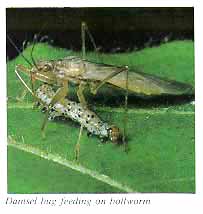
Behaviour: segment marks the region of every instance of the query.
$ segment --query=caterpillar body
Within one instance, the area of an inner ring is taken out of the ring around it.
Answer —
[[[52,120],[57,117],[61,117],[70,119],[77,122],[87,129],[88,133],[88,135],[95,135],[99,136],[102,141],[109,140],[110,140],[114,143],[118,144],[122,143],[122,136],[120,132],[119,128],[113,125],[109,125],[107,122],[103,122],[94,112],[84,107],[79,103],[72,101],[71,101],[66,98],[61,100],[54,104],[50,111],[49,116],[49,120]],[[55,93],[51,86],[50,86],[46,84],[42,84],[37,90],[35,95],[36,95],[41,102],[39,103],[42,104],[43,102],[43,106],[46,110],[47,109]]]

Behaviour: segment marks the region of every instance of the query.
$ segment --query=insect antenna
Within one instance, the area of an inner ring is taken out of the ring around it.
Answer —
[[[25,61],[32,67],[33,67],[33,65],[23,54],[15,44],[11,38],[10,39],[9,35],[6,35],[8,40],[9,40],[9,41],[13,46],[19,54],[21,56],[22,56]],[[30,80],[31,86],[32,91],[34,91],[34,88],[32,75],[31,70],[29,70],[30,72],[31,82]]]
[[[6,35],[8,40],[9,40],[10,44],[11,43],[18,53],[18,54],[22,56],[25,61],[32,67],[33,65],[32,64],[23,54],[15,44],[12,39],[11,39],[9,35]]]
[[[41,31],[36,35],[34,35],[34,40],[30,55],[31,57],[31,61],[32,59],[33,64],[38,71],[39,71],[39,69],[33,55],[34,49],[37,41],[37,37],[39,37],[42,32],[42,31],[47,24],[46,22],[41,29]],[[32,74],[31,76],[31,83],[32,89],[34,92],[34,88]]]
[[[38,36],[34,35],[34,40],[33,44],[30,55],[31,57],[31,59],[33,63],[37,70],[39,70],[36,63],[34,58],[33,55],[34,48],[37,41],[37,37]]]
[[[40,31],[40,32],[34,35],[34,40],[33,45],[31,51],[31,55],[30,53],[32,61],[37,70],[39,70],[36,63],[34,58],[33,55],[34,50],[37,40],[37,39],[41,34],[43,30],[47,24],[47,22],[45,22]]]

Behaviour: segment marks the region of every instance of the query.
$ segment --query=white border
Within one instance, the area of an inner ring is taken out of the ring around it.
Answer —
[[[5,5],[7,6],[5,7],[190,7],[194,5],[195,0],[194,1],[188,0],[184,0],[184,3],[179,0],[180,1],[174,0],[167,1],[169,0],[167,0],[163,2],[163,0],[138,0],[136,1],[128,0],[122,1],[124,0],[102,0],[104,1],[96,0],[84,0],[86,1],[80,0],[57,0],[59,1],[51,0],[42,0],[44,1],[36,0],[28,3],[26,0],[7,0]]]
[[[5,191],[7,191],[6,183],[7,183],[6,173],[7,173],[6,165],[7,151],[6,153],[7,147],[6,143],[7,135],[7,116],[6,111],[7,113],[6,98],[6,35],[6,31],[5,27],[6,19],[5,14],[6,16],[5,9],[1,7],[0,13],[1,17],[0,22],[0,28],[2,33],[0,35],[0,49],[2,50],[0,60],[1,71],[0,86],[0,118],[1,122],[0,131],[0,158],[0,167],[2,171],[2,173],[0,183],[0,194],[5,193]]]
[[[69,207],[61,208],[60,211],[66,213],[70,212],[71,210],[84,213],[84,211],[93,212],[101,210],[110,212],[114,209],[123,211],[122,209],[130,213],[135,211],[150,212],[152,213],[160,211],[165,213],[169,213],[173,212],[178,213],[200,213],[203,200],[203,151],[203,136],[202,125],[203,117],[201,113],[203,108],[203,94],[202,83],[203,67],[202,62],[203,38],[202,15],[203,11],[201,0],[197,1],[181,0],[169,0],[171,1],[163,0],[159,1],[155,0],[136,0],[132,3],[133,0],[118,0],[98,1],[94,0],[78,1],[74,0],[70,1],[38,0],[28,2],[28,1],[7,0],[6,3],[1,3],[0,18],[0,26],[2,30],[0,36],[0,46],[2,50],[0,60],[1,69],[0,88],[0,116],[1,120],[0,133],[0,167],[1,171],[0,176],[0,208],[3,211],[12,211],[16,212],[16,209],[23,213],[29,211],[33,210],[33,212],[40,212],[40,206],[30,207],[23,206],[16,208],[13,206],[5,206],[4,200],[7,196],[7,181],[6,177],[7,173],[7,168],[6,159],[7,149],[6,144],[7,140],[6,127],[7,127],[6,120],[6,69],[6,54],[5,50],[6,46],[5,31],[5,7],[63,7],[65,6],[70,7],[85,7],[90,6],[99,7],[131,7],[178,7],[188,7],[195,6],[195,71],[196,79],[195,77],[196,85],[196,138],[195,142],[196,148],[196,194],[128,194],[127,198],[151,199],[152,204],[149,206],[132,207],[126,206],[108,207],[105,206],[93,207],[86,209],[83,207]],[[112,196],[111,194],[101,195],[83,194],[82,197],[90,198],[94,197],[109,198]],[[49,198],[58,198],[64,195],[43,195]],[[56,212],[55,208],[51,207],[46,207],[48,212]],[[34,195],[18,195],[19,198],[31,197]],[[112,195],[121,198],[127,194],[120,194],[119,195]],[[68,196],[79,196],[74,194]],[[43,213],[45,210],[41,209]]]

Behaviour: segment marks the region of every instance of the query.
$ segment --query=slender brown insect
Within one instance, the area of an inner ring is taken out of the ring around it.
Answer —
[[[126,96],[129,92],[133,93],[153,96],[154,95],[182,95],[190,93],[194,90],[190,85],[157,77],[153,75],[140,72],[128,72],[128,66],[119,66],[92,62],[85,59],[85,32],[88,32],[89,35],[95,47],[96,46],[92,37],[88,30],[87,25],[83,22],[81,26],[82,30],[81,32],[83,57],[81,58],[74,56],[70,56],[62,59],[56,60],[41,61],[37,62],[33,61],[31,68],[27,68],[23,65],[16,65],[15,71],[18,76],[20,72],[22,72],[30,76],[32,84],[33,86],[35,79],[53,86],[57,86],[58,88],[49,105],[42,127],[42,131],[43,135],[49,113],[54,104],[68,95],[68,87],[69,83],[73,83],[78,86],[77,95],[80,102],[84,107],[87,107],[87,103],[83,93],[85,88],[89,88],[92,94],[96,94],[101,87],[106,84],[122,89],[126,91]],[[126,97],[125,101],[127,107],[127,96]]]

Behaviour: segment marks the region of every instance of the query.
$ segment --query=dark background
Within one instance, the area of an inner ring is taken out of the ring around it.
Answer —
[[[81,22],[84,21],[88,24],[89,29],[95,40],[97,46],[101,52],[124,52],[141,49],[147,46],[151,47],[161,43],[173,40],[194,39],[194,8],[6,8],[6,21],[7,33],[18,47],[22,50],[24,44],[32,42],[35,35],[41,32],[38,41],[46,41],[53,45],[78,51],[81,51]],[[7,41],[7,59],[12,59],[18,54],[14,47]],[[88,50],[93,50],[93,47],[91,43],[87,41]]]

